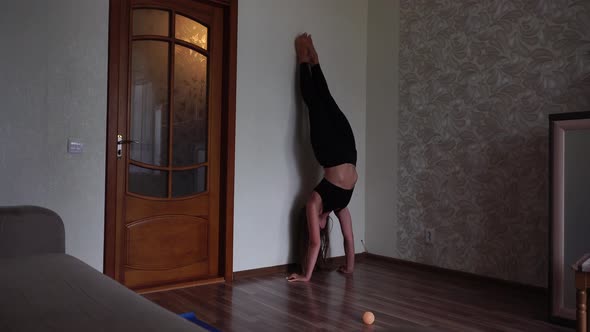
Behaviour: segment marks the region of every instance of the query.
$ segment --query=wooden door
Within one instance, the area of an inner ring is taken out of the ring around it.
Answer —
[[[114,235],[114,266],[113,277],[130,288],[139,290],[220,277],[220,221],[222,130],[222,94],[224,47],[224,13],[222,7],[190,0],[161,1],[132,0],[122,6],[119,18],[122,26],[117,50],[120,55],[116,91],[109,86],[109,92],[118,94],[116,118],[117,128],[115,169],[110,172],[107,167],[107,187],[116,188]]]

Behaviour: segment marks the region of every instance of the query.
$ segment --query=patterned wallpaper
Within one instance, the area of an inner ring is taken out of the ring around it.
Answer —
[[[540,286],[546,286],[548,235],[548,113],[590,110],[590,0],[402,0],[400,18],[400,140],[398,253],[401,258],[428,264]],[[434,244],[425,244],[424,228],[435,229]]]

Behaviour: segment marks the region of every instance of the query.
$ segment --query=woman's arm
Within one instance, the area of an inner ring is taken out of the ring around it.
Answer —
[[[314,191],[308,201],[306,205],[307,224],[309,237],[306,259],[303,275],[299,274],[293,274],[287,278],[290,281],[308,281],[310,280],[316,263],[320,248],[321,243],[320,236],[320,216],[322,201],[321,203],[321,198],[318,193]]]

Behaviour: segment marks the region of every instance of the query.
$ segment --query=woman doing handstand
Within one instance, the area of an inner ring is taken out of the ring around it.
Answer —
[[[358,176],[356,171],[357,153],[353,131],[346,117],[342,112],[331,95],[325,78],[320,67],[318,57],[312,42],[311,36],[305,33],[296,38],[295,44],[300,74],[300,86],[303,99],[309,111],[310,133],[312,147],[316,158],[324,170],[324,177],[311,194],[306,204],[306,211],[309,240],[303,274],[293,274],[288,277],[288,281],[310,281],[321,245],[320,236],[320,230],[325,228],[329,214],[334,212],[339,221],[344,240],[346,264],[338,268],[341,273],[352,273],[354,268],[354,240],[351,217],[348,207]]]

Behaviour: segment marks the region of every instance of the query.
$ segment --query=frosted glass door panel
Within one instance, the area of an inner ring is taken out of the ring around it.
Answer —
[[[169,107],[168,86],[168,57],[169,47],[167,42],[153,41],[134,41],[132,47],[132,74],[131,97],[131,139],[138,142],[130,145],[131,159],[137,161],[151,165],[168,166]]]
[[[207,84],[208,80],[207,65],[208,61],[207,57],[198,52],[183,46],[175,45],[174,85],[174,119],[173,142],[173,166],[188,166],[207,162],[208,115]]]

